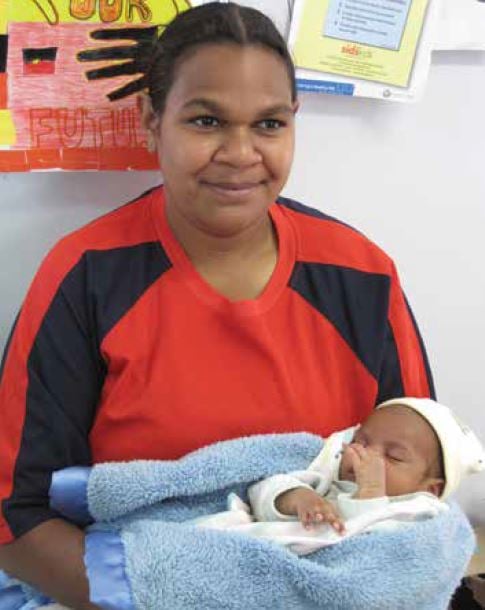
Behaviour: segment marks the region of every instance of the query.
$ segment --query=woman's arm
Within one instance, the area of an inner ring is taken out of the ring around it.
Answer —
[[[59,514],[48,506],[52,472],[73,465],[92,465],[89,434],[103,381],[103,364],[96,338],[96,321],[88,296],[86,257],[70,252],[61,244],[47,258],[33,282],[12,333],[0,371],[0,567],[11,575],[31,584],[50,597],[73,608],[92,608],[88,601],[88,588],[83,561],[84,537],[82,531],[58,518]]]
[[[78,528],[59,519],[52,519],[41,524],[25,534],[12,543],[0,546],[0,568],[4,570],[10,575],[30,584],[57,601],[75,610],[94,610],[99,607],[92,605],[89,601],[89,589],[83,560],[84,550],[84,534]]]

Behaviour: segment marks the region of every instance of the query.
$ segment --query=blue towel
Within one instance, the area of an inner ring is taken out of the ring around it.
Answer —
[[[273,543],[229,532],[199,528],[186,520],[226,509],[226,496],[233,491],[245,499],[248,485],[271,474],[306,468],[322,448],[322,438],[303,433],[257,436],[220,443],[201,449],[177,461],[144,461],[99,465],[91,469],[66,469],[53,479],[52,502],[67,517],[82,523],[91,517],[96,523],[88,527],[86,539],[86,561],[92,600],[106,610],[252,610],[324,609],[329,610],[445,610],[473,552],[474,538],[469,522],[455,503],[448,512],[435,518],[407,524],[393,531],[376,531],[360,535],[302,558]]]

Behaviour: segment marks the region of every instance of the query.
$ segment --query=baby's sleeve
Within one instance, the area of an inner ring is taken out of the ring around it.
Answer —
[[[295,516],[286,515],[279,512],[276,507],[275,503],[278,496],[292,489],[303,488],[312,489],[320,495],[324,495],[328,489],[328,478],[315,470],[306,470],[302,471],[297,471],[286,474],[278,474],[263,480],[251,486],[248,490],[248,495],[253,514],[258,521],[290,521],[295,520]]]

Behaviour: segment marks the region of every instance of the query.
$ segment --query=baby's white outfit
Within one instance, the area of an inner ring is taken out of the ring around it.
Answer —
[[[448,505],[430,493],[422,492],[395,497],[383,497],[362,500],[353,498],[358,486],[353,482],[337,480],[343,444],[351,441],[356,427],[332,434],[326,441],[323,449],[306,470],[272,476],[251,486],[247,491],[251,508],[234,494],[229,494],[227,511],[194,520],[195,525],[237,532],[270,540],[284,546],[299,555],[307,554],[355,535],[373,530],[401,526],[407,522],[433,517],[449,509]],[[299,487],[310,488],[335,505],[345,524],[345,532],[342,536],[327,524],[316,525],[310,529],[305,529],[296,517],[282,514],[276,509],[275,500],[281,493]]]

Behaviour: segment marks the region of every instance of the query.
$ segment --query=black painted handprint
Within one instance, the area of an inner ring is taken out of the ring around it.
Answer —
[[[99,68],[95,68],[87,71],[85,76],[90,80],[96,80],[132,75],[140,75],[138,78],[107,94],[110,101],[115,101],[133,94],[143,89],[145,85],[145,75],[147,68],[147,62],[150,55],[150,51],[156,40],[158,33],[157,25],[148,27],[133,27],[95,30],[91,34],[91,38],[98,41],[124,41],[132,43],[86,50],[77,53],[78,60],[82,62],[94,62],[128,60],[121,63],[117,63]]]
[[[162,30],[180,13],[191,8],[191,0],[156,0],[160,2],[166,1],[167,14],[163,24],[144,27],[126,27],[111,29],[100,29],[93,31],[90,35],[93,40],[103,42],[116,41],[120,42],[115,46],[103,46],[93,49],[87,49],[78,53],[77,57],[80,62],[97,62],[116,61],[114,64],[88,70],[85,74],[90,81],[122,76],[139,75],[137,78],[125,85],[114,90],[107,95],[110,100],[115,101],[131,95],[145,88],[145,76],[151,60],[153,46]],[[128,60],[121,63],[117,63],[121,60]]]

